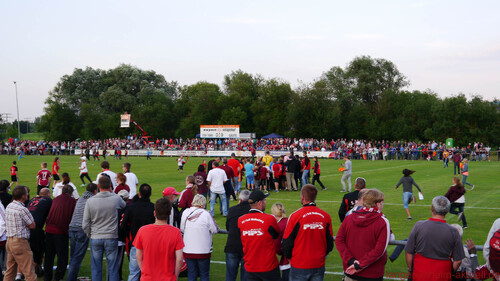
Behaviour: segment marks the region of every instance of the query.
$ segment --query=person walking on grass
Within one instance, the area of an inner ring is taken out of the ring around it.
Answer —
[[[413,195],[413,190],[412,186],[414,185],[419,191],[421,193],[422,193],[421,189],[419,187],[411,176],[415,171],[404,169],[403,171],[403,175],[404,175],[399,181],[395,188],[396,190],[402,183],[403,187],[403,200],[404,208],[407,214],[407,219],[410,220],[412,219],[409,209],[409,205],[412,199],[416,202],[416,200]]]
[[[343,158],[345,162],[345,163],[342,164],[342,167],[344,167],[343,175],[341,179],[341,183],[343,187],[343,190],[340,192],[347,192],[346,189],[346,185],[345,181],[347,180],[348,182],[349,190],[347,191],[351,192],[351,183],[352,167],[352,163],[349,159],[349,157],[346,153]]]
[[[80,171],[80,176],[79,176],[82,182],[82,185],[80,186],[84,186],[86,185],[84,180],[84,176],[89,182],[90,183],[92,183],[92,181],[89,176],[88,173],[88,171],[86,159],[85,157],[80,157],[81,162],[80,165],[79,169]]]
[[[467,223],[464,212],[465,198],[464,193],[465,195],[466,191],[463,185],[458,177],[453,177],[453,185],[449,189],[445,195],[445,196],[451,203],[451,205],[449,213],[453,214],[458,215],[458,220],[462,220],[463,229],[467,229]]]
[[[467,185],[471,186],[471,190],[474,189],[475,186],[474,185],[467,182],[467,177],[469,176],[468,165],[468,159],[464,159],[463,161],[462,176],[462,181],[463,185]]]
[[[318,182],[324,192],[327,189],[320,180],[321,169],[320,168],[320,164],[317,156],[314,156],[314,159],[315,163],[313,169],[313,174],[312,185],[314,185],[316,181]]]

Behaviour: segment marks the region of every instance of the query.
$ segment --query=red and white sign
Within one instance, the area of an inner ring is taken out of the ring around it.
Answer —
[[[200,128],[200,137],[203,138],[239,138],[240,136],[239,125],[201,125]]]

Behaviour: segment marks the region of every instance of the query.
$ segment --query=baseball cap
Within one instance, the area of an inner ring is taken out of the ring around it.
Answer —
[[[270,195],[269,193],[264,193],[260,190],[255,190],[250,194],[248,202],[251,203],[255,203],[264,199]]]
[[[168,187],[164,189],[162,193],[163,193],[163,196],[176,195],[180,195],[180,193],[176,191],[174,187]]]
[[[129,198],[129,193],[128,191],[123,189],[124,190],[120,190],[118,193],[118,194],[121,198],[125,200]]]

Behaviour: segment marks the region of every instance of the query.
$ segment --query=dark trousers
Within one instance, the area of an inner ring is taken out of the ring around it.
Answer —
[[[38,226],[34,229],[30,230],[30,237],[29,241],[30,247],[33,253],[33,262],[41,266],[42,261],[44,253],[45,253],[45,233],[43,229],[43,226],[39,227]]]
[[[83,184],[85,184],[84,177],[86,177],[89,181],[90,184],[92,181],[89,176],[88,173],[82,173],[80,176],[80,178]]]
[[[465,203],[451,203],[450,210],[449,212],[452,214],[458,214],[462,212],[463,213],[461,218],[463,226],[464,227],[468,226],[467,225],[467,222],[465,217],[464,208]],[[457,208],[458,210],[458,211],[456,210]]]
[[[264,272],[247,272],[247,280],[250,281],[272,281],[281,280],[279,267],[274,268],[276,269],[270,271]]]
[[[57,255],[57,267],[54,280],[63,280],[66,270],[68,264],[69,244],[69,240],[68,235],[60,234],[56,234],[46,233],[46,254],[44,264],[44,281],[52,281],[53,275],[53,268],[55,256]]]
[[[320,180],[320,174],[317,174],[313,175],[312,184],[314,185],[316,180],[317,182],[318,180],[318,182],[322,189],[326,189],[325,188],[323,184]]]
[[[460,173],[460,163],[458,163],[454,162],[454,175],[455,175],[457,174],[457,170],[458,170],[458,174],[461,174]]]

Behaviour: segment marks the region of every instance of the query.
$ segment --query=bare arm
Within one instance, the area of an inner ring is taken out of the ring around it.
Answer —
[[[29,225],[28,226],[29,229],[35,229],[36,227],[36,225],[34,221],[33,223],[32,223]]]
[[[413,259],[413,254],[406,252],[405,254],[407,265],[409,271],[412,271]]]
[[[183,250],[181,249],[175,252],[176,259],[175,268],[175,273],[176,279],[178,279],[181,269],[183,262]]]
[[[457,271],[457,270],[460,266],[462,262],[462,260],[457,260],[459,261],[453,261],[453,270],[456,271]]]
[[[136,257],[139,268],[142,269],[143,257],[143,250],[137,249],[136,250]]]

